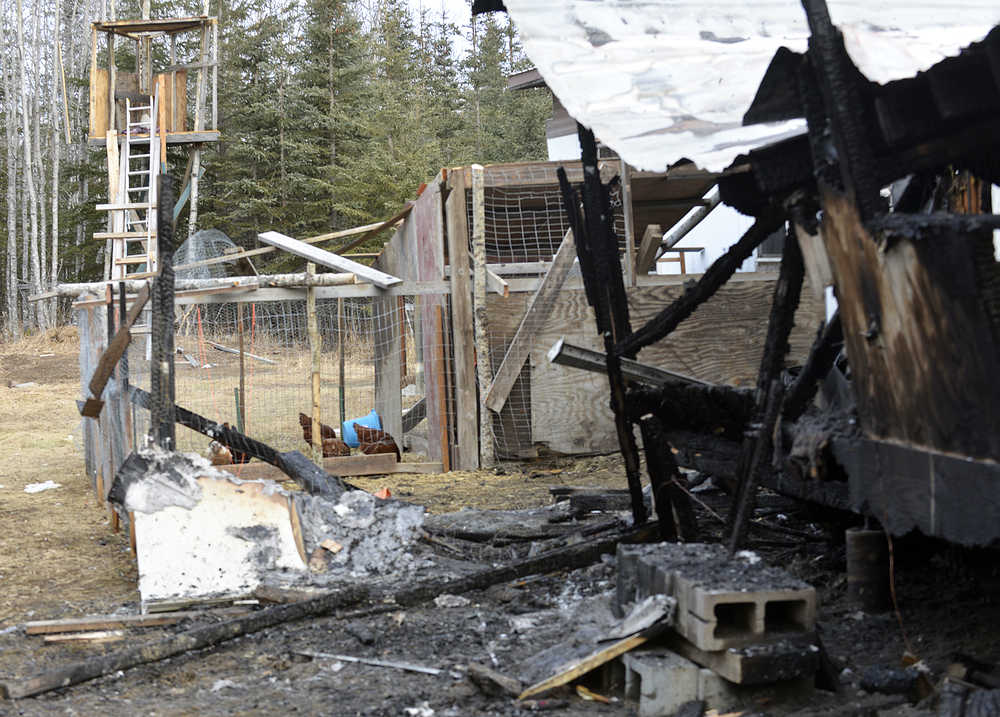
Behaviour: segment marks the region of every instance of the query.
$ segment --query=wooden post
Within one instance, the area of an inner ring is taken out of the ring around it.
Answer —
[[[241,433],[246,433],[246,423],[245,374],[245,357],[243,315],[243,302],[237,302],[237,322],[239,357],[239,382],[238,405],[238,427]]]
[[[445,327],[443,308],[440,304],[434,307],[435,313],[435,326],[434,331],[437,339],[434,343],[436,375],[430,379],[436,381],[439,412],[441,417],[440,430],[440,437],[442,472],[449,472],[451,469],[449,439],[449,428],[447,418],[445,365],[444,339]],[[428,442],[432,441],[434,436],[428,435]]]
[[[346,419],[345,400],[345,337],[344,314],[344,300],[341,296],[338,300],[338,329],[339,373],[338,381],[339,403],[339,418],[341,430]]]
[[[374,299],[372,303],[374,316],[375,409],[381,418],[383,430],[387,432],[401,445],[403,436],[402,423],[400,345],[400,328],[398,322],[398,307],[396,298],[388,296]]]
[[[312,420],[312,453],[313,461],[318,465],[322,465],[322,450],[320,394],[321,389],[320,380],[320,359],[321,349],[316,308],[315,288],[311,284],[316,269],[315,264],[309,262],[305,271],[311,285],[307,289],[306,303],[307,319],[307,328],[311,351]]]
[[[407,376],[407,362],[406,337],[407,327],[405,307],[405,298],[401,295],[398,299],[398,309],[399,315],[398,319],[400,327],[400,364],[403,377]]]
[[[108,128],[112,130],[117,130],[115,93],[116,81],[116,67],[114,55],[115,51],[115,36],[113,32],[107,32],[108,44],[109,84],[109,89],[108,104],[109,108],[108,123]]]
[[[477,410],[473,308],[468,263],[468,225],[466,216],[465,185],[463,172],[449,173],[450,192],[445,203],[445,213],[449,261],[451,268],[452,343],[455,369],[454,373],[457,439],[457,455],[456,468],[463,470],[476,470],[479,466],[479,439],[477,419]]]
[[[486,283],[485,212],[484,168],[480,165],[475,164],[471,166],[472,182],[474,282],[474,325],[476,354],[480,400],[479,442],[482,468],[491,468],[495,462],[492,428],[492,414],[484,403],[493,378],[487,329],[488,316]]]
[[[635,236],[634,219],[632,203],[631,178],[631,168],[625,161],[621,159],[621,188],[625,230],[625,247],[624,278],[626,286],[635,287],[637,280],[634,261],[635,251],[634,240]]]

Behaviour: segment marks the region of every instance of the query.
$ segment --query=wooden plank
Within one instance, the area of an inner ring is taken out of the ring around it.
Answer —
[[[132,627],[148,627],[170,625],[189,619],[211,616],[245,613],[245,609],[231,610],[222,609],[210,612],[200,611],[181,611],[169,613],[129,615],[99,615],[80,618],[71,618],[50,620],[24,622],[25,633],[29,635],[120,629]]]
[[[166,136],[168,145],[201,144],[212,142],[218,142],[221,138],[218,130],[203,130],[199,131],[188,131],[168,133]],[[88,140],[88,146],[95,147],[101,147],[105,145],[106,141],[104,137],[90,137]]]
[[[624,233],[625,253],[623,264],[624,278],[625,287],[634,287],[636,274],[635,263],[635,223],[634,219],[631,177],[631,167],[622,159],[620,165],[621,187],[622,200],[625,229]]]
[[[636,275],[648,274],[654,268],[656,260],[656,254],[659,248],[662,238],[662,230],[659,224],[651,224],[646,226],[641,243],[635,259],[635,271]]]
[[[511,389],[521,370],[535,340],[535,331],[546,322],[558,294],[576,259],[576,250],[572,232],[568,230],[555,256],[549,271],[542,280],[536,292],[529,302],[512,341],[486,393],[484,403],[491,410],[498,412],[503,408]]]
[[[141,203],[115,203],[99,204],[95,207],[97,211],[119,211],[142,210],[151,210],[157,208],[155,203]]]
[[[401,283],[401,279],[379,271],[311,245],[273,231],[258,233],[258,238],[263,242],[279,248],[318,264],[351,273],[383,289]]]
[[[362,244],[374,237],[384,230],[393,226],[406,218],[412,210],[413,206],[413,202],[408,202],[400,212],[366,232],[362,236],[347,243],[332,251],[337,254],[341,254]]]
[[[599,649],[582,659],[564,667],[554,675],[529,687],[517,697],[520,701],[529,697],[540,694],[554,688],[565,684],[587,673],[625,653],[647,642],[649,638],[639,634],[617,641],[606,647]]]
[[[465,197],[465,182],[460,172],[449,176],[449,193],[445,203],[445,216],[449,258],[456,270],[451,272],[452,343],[453,348],[457,439],[457,459],[455,467],[460,470],[476,470],[479,466],[479,448],[478,401],[476,387],[473,308],[472,303],[472,288],[469,272],[461,270],[468,266],[469,238]]]
[[[322,458],[322,468],[332,475],[347,476],[381,475],[396,472],[397,463],[395,453],[367,455],[362,454],[338,457]],[[262,462],[252,462],[247,464],[216,466],[243,479],[269,479],[282,481],[288,478],[278,467]],[[406,464],[419,466],[424,464]]]
[[[145,239],[150,238],[150,235],[145,232],[133,231],[116,231],[114,232],[98,232],[93,234],[93,239],[97,240],[116,239]]]
[[[444,473],[450,471],[450,457],[449,424],[447,410],[446,381],[445,373],[446,367],[444,336],[446,331],[443,307],[439,303],[435,307],[435,329],[432,333],[436,340],[434,349],[435,353],[434,372],[427,378],[427,382],[435,384],[437,414],[440,418],[438,431],[439,437],[441,461]],[[428,431],[428,442],[434,442],[435,435]]]
[[[84,632],[61,635],[47,635],[42,639],[46,643],[85,642],[91,644],[97,644],[124,640],[124,632],[119,630],[107,631]]]

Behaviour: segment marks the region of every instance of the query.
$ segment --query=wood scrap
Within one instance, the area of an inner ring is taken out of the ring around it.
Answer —
[[[92,644],[97,644],[109,642],[120,641],[124,639],[124,632],[121,630],[106,630],[102,631],[82,632],[77,633],[44,635],[43,642],[48,643],[84,642]]]
[[[518,696],[524,689],[522,683],[516,679],[498,672],[486,666],[476,663],[469,663],[466,668],[468,678],[485,694],[491,696]]]
[[[608,646],[594,651],[582,659],[566,665],[554,675],[529,687],[520,694],[518,699],[524,699],[563,685],[585,674],[647,642],[649,638],[643,633],[617,641]]]
[[[206,339],[205,342],[214,349],[222,352],[236,355],[240,355],[240,351]],[[243,355],[261,362],[273,365],[276,365],[280,362],[247,352],[243,352]]]
[[[436,676],[442,674],[442,670],[404,662],[387,661],[376,659],[329,653],[309,651],[296,651],[292,653],[318,659],[330,659],[345,662],[359,663],[374,666],[383,667],[432,675]]]
[[[193,619],[209,616],[230,616],[246,613],[244,608],[223,608],[210,611],[184,611],[154,614],[126,615],[100,615],[77,618],[69,618],[52,620],[32,621],[24,624],[26,634],[53,634],[70,632],[119,629],[129,627],[147,627],[171,625],[187,619]]]

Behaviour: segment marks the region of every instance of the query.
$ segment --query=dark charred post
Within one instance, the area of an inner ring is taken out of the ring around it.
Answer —
[[[804,413],[815,396],[819,383],[831,370],[840,351],[843,341],[842,323],[838,312],[834,314],[829,323],[821,327],[803,368],[793,384],[788,388],[782,409],[782,419],[794,422]]]
[[[639,421],[643,439],[655,508],[663,540],[674,541],[679,538],[687,543],[697,539],[697,525],[690,499],[684,485],[685,480],[680,472],[661,422],[656,416],[648,414]]]
[[[560,169],[559,178],[570,226],[573,231],[588,301],[594,309],[598,331],[604,336],[612,406],[616,419],[616,429],[625,462],[635,523],[640,524],[646,520],[645,506],[642,500],[637,447],[631,425],[625,416],[625,391],[620,362],[612,350],[616,338],[629,333],[628,311],[617,248],[617,242],[611,229],[610,204],[605,187],[601,184],[597,160],[596,144],[592,133],[581,127],[580,132],[585,177],[584,188],[585,221],[581,221],[578,208],[579,202],[576,193],[570,186],[564,172]]]
[[[804,276],[803,258],[793,229],[788,229],[785,238],[781,268],[775,290],[764,349],[759,372],[756,393],[756,435],[749,436],[744,440],[741,458],[741,470],[739,484],[730,509],[729,522],[730,526],[729,549],[734,553],[744,541],[756,503],[756,492],[763,472],[769,469],[772,455],[774,430],[780,416],[783,385],[781,378],[785,357],[788,351],[788,339],[794,324],[794,315],[799,303]]]
[[[615,418],[615,425],[624,462],[635,524],[640,525],[646,521],[647,514],[642,494],[638,449],[633,430],[632,422],[628,419],[625,393],[626,389],[621,367],[620,355],[615,351],[615,344],[631,332],[627,302],[617,241],[613,231],[608,189],[602,184],[597,159],[597,148],[593,132],[578,124],[584,176],[583,199],[585,225],[577,237],[577,247],[584,246],[584,252],[579,256],[586,256],[590,266],[586,268],[581,257],[581,266],[585,282],[592,285],[599,331],[603,334],[611,396],[611,405]],[[574,205],[566,208],[571,214],[575,212]]]
[[[175,429],[174,335],[173,331],[174,317],[173,223],[174,192],[173,178],[166,174],[160,174],[158,178],[157,255],[160,268],[152,290],[152,310],[151,415],[151,435],[156,445],[172,451],[176,446]]]
[[[783,220],[783,214],[777,210],[769,209],[757,219],[740,240],[710,266],[697,284],[689,288],[669,306],[655,316],[644,326],[622,340],[617,347],[620,355],[633,356],[641,349],[666,337],[685,319],[691,315],[699,306],[713,296],[719,288],[729,280],[739,267],[765,239],[779,227]]]
[[[671,382],[657,389],[643,386],[634,386],[628,391],[627,400],[631,420],[637,421],[649,413],[658,417],[663,431],[678,430],[692,431],[730,440],[739,440],[744,434],[748,423],[754,418],[755,406],[753,393],[748,389],[737,388],[724,385],[695,385]]]
[[[841,178],[845,189],[858,208],[863,220],[870,220],[884,211],[872,148],[865,130],[866,113],[864,113],[857,71],[849,60],[840,31],[833,25],[825,0],[802,0],[811,35],[808,42],[809,58],[821,92],[839,160]],[[814,127],[810,116],[810,135],[817,136],[822,133],[822,127]]]

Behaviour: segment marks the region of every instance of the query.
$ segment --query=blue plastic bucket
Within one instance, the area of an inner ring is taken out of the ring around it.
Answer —
[[[356,423],[362,426],[373,429],[382,430],[381,419],[374,409],[369,414],[363,417],[353,419],[349,419],[342,424],[342,439],[349,447],[359,447],[359,441],[352,425]]]

